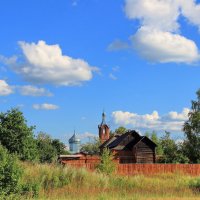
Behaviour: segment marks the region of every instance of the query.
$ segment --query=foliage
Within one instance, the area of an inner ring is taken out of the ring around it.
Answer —
[[[125,127],[121,126],[117,128],[117,130],[116,128],[114,132],[117,134],[121,134],[120,135],[124,134],[127,130]]]
[[[65,150],[65,145],[60,140],[56,139],[52,139],[51,136],[45,133],[41,132],[39,132],[39,133],[36,140],[37,141],[37,145],[39,154],[39,161],[42,163],[46,163],[44,162],[51,163],[55,161],[56,161],[58,155],[65,154],[69,154],[69,152]]]
[[[109,149],[105,148],[104,148],[102,153],[101,156],[101,160],[99,164],[97,166],[97,170],[108,175],[113,173],[115,171],[116,167],[115,163],[113,161],[113,156]]]
[[[92,142],[88,142],[88,143],[82,145],[80,151],[90,155],[98,155],[100,154],[100,150],[99,147],[101,143],[100,142],[98,138],[95,138]]]
[[[197,95],[197,99],[196,101],[192,101],[192,109],[189,113],[189,118],[184,124],[183,131],[184,131],[186,136],[185,145],[185,152],[189,159],[191,163],[200,163],[200,123],[200,91],[199,89],[196,93]]]
[[[182,144],[176,144],[174,140],[170,138],[170,132],[165,132],[165,135],[161,138],[160,143],[162,147],[163,153],[162,159],[159,161],[166,163],[188,163],[188,159],[187,158],[183,153],[182,148]]]
[[[163,151],[161,143],[161,141],[157,136],[156,132],[154,130],[151,134],[151,140],[157,145],[156,150],[156,155],[160,155],[158,156],[163,155]]]
[[[57,151],[52,144],[52,140],[50,136],[48,134],[41,132],[40,132],[37,137],[37,143],[39,154],[39,160],[42,164],[43,163],[45,162],[50,163],[56,160],[57,156]]]
[[[17,156],[9,154],[7,150],[1,145],[0,146],[0,196],[5,195],[9,195],[17,193],[19,193],[20,189],[20,180],[22,176],[22,170],[19,165],[18,163]]]
[[[0,113],[0,141],[3,146],[7,148],[10,153],[17,153],[20,159],[23,160],[33,160],[37,159],[37,154],[36,141],[35,143],[33,132],[34,128],[33,126],[29,127],[28,127],[26,119],[24,117],[22,112],[15,108],[15,109],[8,110],[8,111],[4,113]]]
[[[200,192],[200,178],[198,177],[199,178],[192,179],[189,183],[190,188],[194,189],[196,192]]]
[[[57,155],[63,155],[61,154],[65,155],[64,154],[66,155],[70,153],[66,150],[65,149],[65,144],[63,143],[58,139],[53,139],[51,143],[52,145],[56,150]]]
[[[127,132],[127,129],[125,127],[121,126],[117,128],[113,131],[111,129],[110,134],[111,137],[115,135],[116,134],[122,135],[123,134]]]

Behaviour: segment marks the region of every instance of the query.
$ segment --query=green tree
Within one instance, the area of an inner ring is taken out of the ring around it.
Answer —
[[[44,163],[47,162],[45,163],[50,163],[54,161],[56,161],[57,157],[57,151],[52,144],[52,140],[50,136],[48,134],[41,132],[40,132],[37,137],[37,143],[39,155],[39,158],[40,162]]]
[[[188,116],[189,118],[184,124],[183,130],[185,133],[186,138],[185,143],[185,152],[191,163],[200,163],[200,89],[196,92],[197,98],[197,100],[196,101],[192,101],[192,106],[191,111],[190,111]]]
[[[181,144],[176,144],[176,142],[172,139],[170,137],[170,132],[165,132],[165,134],[161,139],[161,143],[160,143],[162,147],[163,153],[162,160],[161,158],[160,162],[169,163],[188,163],[188,159],[187,158],[183,153]]]
[[[97,170],[108,175],[113,173],[115,171],[116,167],[115,163],[113,161],[113,156],[109,149],[105,148],[104,148],[102,153],[101,156],[101,160],[99,164],[97,166]]]
[[[36,159],[38,154],[37,153],[36,141],[35,141],[33,133],[34,127],[32,126],[29,127],[26,120],[23,115],[23,113],[16,108],[14,108],[4,113],[0,113],[0,141],[3,146],[7,148],[10,153],[14,153],[18,154],[19,158],[22,160],[34,160]]]
[[[0,199],[2,195],[3,196],[6,196],[11,194],[15,194],[19,192],[20,192],[21,185],[20,183],[22,175],[22,170],[18,162],[17,156],[9,154],[5,148],[1,145],[0,146]]]
[[[163,153],[163,151],[160,139],[157,137],[157,134],[154,130],[151,134],[151,140],[157,145],[156,150],[156,155],[161,156]]]
[[[70,153],[66,150],[65,149],[65,144],[63,143],[58,139],[53,139],[51,143],[52,143],[52,145],[55,149],[57,153],[57,155],[61,155],[64,154],[62,155],[66,154],[65,155]]]
[[[118,127],[116,130],[115,128],[115,133],[118,134],[122,135],[123,134],[127,132],[127,129],[125,127],[122,126]]]
[[[80,151],[86,153],[90,155],[98,155],[100,154],[100,150],[99,147],[101,144],[99,140],[100,139],[95,138],[94,141],[90,142],[87,143],[82,145]]]

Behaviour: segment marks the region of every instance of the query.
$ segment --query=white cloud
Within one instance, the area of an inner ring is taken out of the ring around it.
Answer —
[[[21,95],[28,96],[52,96],[53,94],[44,88],[40,88],[30,85],[27,85],[23,86],[17,86],[18,89]]]
[[[0,80],[0,96],[6,96],[12,94],[14,92],[11,86],[9,86],[5,80]]]
[[[180,35],[149,28],[150,27],[141,27],[135,35],[131,37],[132,42],[134,47],[140,54],[141,55],[148,60],[155,62],[157,61],[165,63],[166,62],[181,62],[190,63],[196,61],[200,58],[199,56],[198,49],[196,45],[193,41],[186,38]]]
[[[52,104],[45,103],[41,104],[33,104],[33,108],[37,110],[54,110],[59,109],[59,106]]]
[[[200,28],[200,4],[196,4],[196,0],[178,0],[180,1],[183,15],[192,23]]]
[[[126,0],[125,7],[125,13],[129,19],[139,19],[141,24],[141,25],[136,34],[131,37],[133,44],[133,46],[145,59],[156,62],[183,62],[188,63],[195,62],[200,59],[199,51],[195,42],[187,38],[180,34],[180,29],[181,27],[178,21],[180,16],[187,18],[188,22],[192,23],[200,28],[200,5],[194,0]]]
[[[126,112],[120,111],[116,111],[112,113],[112,118],[115,124],[120,126],[130,126],[135,129],[145,129],[158,130],[177,131],[181,131],[184,123],[184,121],[188,119],[187,117],[189,110],[188,108],[184,108],[182,112],[181,113],[173,112],[169,112],[167,115],[163,116],[159,116],[158,112],[154,110],[152,114],[150,114],[140,115],[136,113]]]
[[[179,120],[184,121],[188,119],[188,115],[190,111],[190,109],[186,108],[185,107],[181,113],[177,113],[176,111],[172,111],[168,113],[167,117],[172,120]]]
[[[98,70],[98,68],[92,67],[85,61],[81,59],[74,59],[71,57],[62,54],[62,51],[59,45],[49,45],[44,42],[46,41],[40,41],[37,43],[33,43],[19,42],[19,45],[22,50],[25,62],[16,61],[14,66],[12,63],[12,67],[14,71],[22,76],[26,80],[30,82],[37,83],[43,83],[48,84],[69,86],[74,85],[80,85],[82,82],[91,80],[93,75],[92,72]]]
[[[177,30],[179,26],[177,22],[177,21],[179,14],[179,6],[176,0],[126,0],[125,9],[126,15],[131,19],[140,19],[142,24],[142,25],[161,30],[166,31],[173,31]]]

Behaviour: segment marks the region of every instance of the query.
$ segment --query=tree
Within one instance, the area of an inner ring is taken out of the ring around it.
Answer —
[[[118,127],[116,130],[115,128],[115,133],[118,134],[122,135],[123,134],[128,130],[124,127],[122,126]]]
[[[161,157],[160,162],[169,163],[188,163],[188,160],[186,156],[184,155],[180,144],[176,144],[176,142],[172,139],[170,137],[170,132],[168,132],[166,131],[164,136],[161,138],[160,143],[162,147],[163,153],[162,159]]]
[[[39,158],[40,162],[45,163],[45,162],[50,163],[56,160],[57,158],[57,151],[52,144],[52,140],[50,136],[48,134],[41,132],[40,132],[37,137],[37,145],[39,154]]]
[[[93,142],[89,142],[85,144],[82,145],[80,151],[90,155],[98,155],[100,154],[100,150],[99,147],[101,144],[99,140],[100,139],[95,138]]]
[[[163,151],[160,139],[157,137],[157,134],[154,130],[151,134],[151,140],[157,145],[156,150],[156,155],[157,155],[161,156],[163,153]]]
[[[200,163],[200,89],[196,92],[197,98],[197,100],[196,101],[192,101],[192,106],[191,111],[190,111],[188,116],[189,118],[184,124],[183,130],[185,133],[186,138],[185,143],[185,152],[189,159],[191,163]]]
[[[33,126],[28,127],[26,119],[24,118],[23,113],[16,108],[14,108],[4,113],[0,113],[0,141],[3,146],[7,148],[10,153],[16,153],[22,161],[23,160],[33,160],[37,159],[37,151],[36,142],[34,138],[33,131],[35,127]]]
[[[57,155],[68,154],[70,153],[66,150],[65,149],[65,144],[63,143],[58,139],[53,139],[51,143],[52,143],[52,145],[55,149],[57,153]]]
[[[105,148],[104,148],[102,153],[101,156],[101,160],[99,164],[97,166],[97,170],[108,175],[113,173],[115,171],[116,167],[115,163],[113,161],[113,156],[109,149]]]

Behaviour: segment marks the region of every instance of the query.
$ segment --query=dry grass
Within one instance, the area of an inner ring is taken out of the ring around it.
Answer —
[[[200,199],[200,193],[189,186],[196,178],[186,175],[177,173],[173,174],[161,174],[153,176],[148,176],[140,175],[128,177],[115,175],[107,176],[103,174],[94,172],[89,172],[84,169],[76,169],[69,167],[64,167],[53,165],[47,165],[23,163],[23,168],[25,169],[24,182],[33,182],[39,184],[39,194],[38,199],[51,200],[116,200],[120,199],[127,200],[158,200],[162,199],[167,200],[193,200]],[[31,194],[25,198],[30,198]]]

